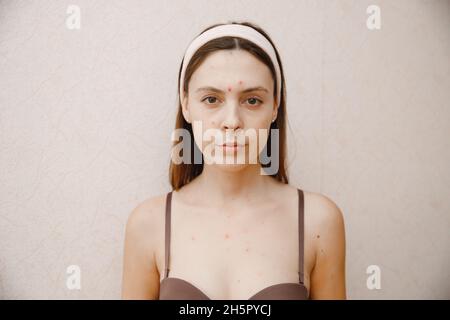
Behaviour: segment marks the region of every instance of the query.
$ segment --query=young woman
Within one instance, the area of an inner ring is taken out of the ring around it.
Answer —
[[[321,194],[305,191],[289,184],[285,165],[286,149],[286,96],[283,69],[279,55],[271,39],[261,28],[249,23],[232,23],[210,26],[193,40],[187,49],[181,65],[178,80],[180,100],[175,128],[189,134],[183,138],[183,161],[170,164],[170,180],[173,190],[160,196],[149,198],[138,205],[129,216],[126,228],[122,293],[123,299],[346,299],[345,270],[345,236],[343,214],[332,200]],[[250,136],[237,134],[247,130],[267,131],[268,135],[257,135],[258,153],[252,152]],[[261,163],[261,146],[271,150],[269,165]],[[223,156],[221,160],[237,160],[239,154],[246,156],[244,161],[212,161],[220,151]],[[219,143],[207,139],[205,133],[209,130],[217,134]],[[208,142],[215,147],[214,152],[207,152]],[[200,158],[194,155],[200,151]]]

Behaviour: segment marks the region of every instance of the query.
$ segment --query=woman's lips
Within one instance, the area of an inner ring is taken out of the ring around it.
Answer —
[[[226,151],[236,151],[241,148],[245,147],[245,144],[229,143],[227,143],[220,146],[221,147]]]

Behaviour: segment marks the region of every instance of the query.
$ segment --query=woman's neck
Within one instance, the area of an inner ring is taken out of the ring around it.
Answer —
[[[261,174],[261,166],[257,164],[248,165],[241,169],[233,170],[229,170],[221,168],[216,165],[205,165],[202,172],[196,179],[196,188],[199,193],[205,202],[211,203],[215,206],[221,206],[229,208],[234,206],[234,204],[239,205],[244,201],[248,203],[257,203],[264,198],[264,194],[267,193],[269,186],[273,186],[276,182],[272,177]]]

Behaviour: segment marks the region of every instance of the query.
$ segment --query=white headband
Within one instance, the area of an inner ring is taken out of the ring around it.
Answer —
[[[265,51],[270,58],[275,69],[277,86],[277,91],[278,107],[281,99],[281,73],[275,51],[271,43],[267,39],[266,37],[251,27],[238,24],[228,24],[224,25],[220,25],[212,28],[206,31],[193,40],[187,49],[184,56],[181,74],[179,91],[180,101],[182,101],[184,96],[183,90],[184,84],[184,80],[186,68],[195,52],[203,45],[213,39],[214,39],[226,36],[233,36],[243,38],[252,42]]]

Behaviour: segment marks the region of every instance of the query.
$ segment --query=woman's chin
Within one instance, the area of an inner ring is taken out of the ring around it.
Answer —
[[[220,164],[218,165],[217,165],[220,169],[225,171],[234,172],[240,171],[248,167],[248,165],[246,164]]]

